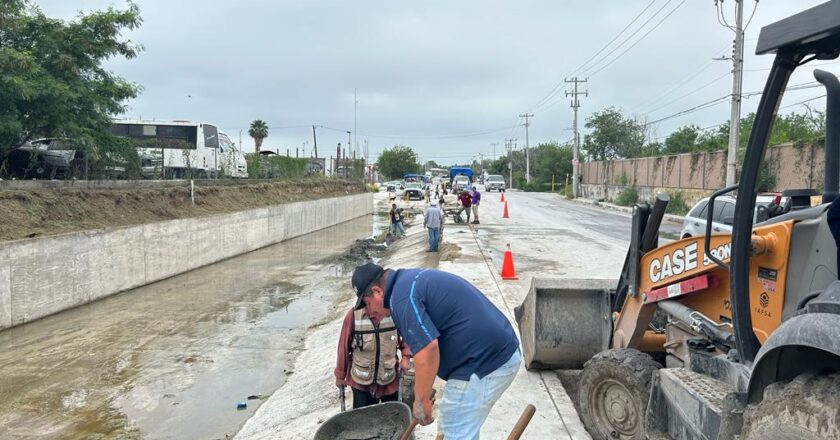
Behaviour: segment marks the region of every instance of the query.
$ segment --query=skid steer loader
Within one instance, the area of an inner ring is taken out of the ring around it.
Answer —
[[[669,198],[660,194],[652,205],[641,204],[634,208],[630,246],[619,281],[535,279],[525,300],[516,312],[527,368],[582,368],[577,399],[582,419],[594,439],[840,439],[840,290],[837,243],[840,235],[840,204],[830,204],[838,195],[838,170],[840,166],[840,84],[834,75],[815,70],[815,76],[827,89],[825,187],[821,206],[798,209],[772,207],[764,213],[766,220],[754,226],[756,184],[777,109],[792,71],[810,61],[836,59],[840,50],[840,0],[834,0],[762,28],[757,46],[757,54],[775,53],[775,59],[764,89],[744,157],[739,184],[714,192],[709,201],[706,236],[679,240],[658,247],[658,230]],[[737,190],[737,201],[732,235],[711,235],[715,198]],[[808,191],[789,192],[793,198],[809,197]]]

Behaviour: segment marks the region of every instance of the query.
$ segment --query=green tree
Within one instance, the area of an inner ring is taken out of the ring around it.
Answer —
[[[536,148],[536,174],[534,177],[541,189],[550,189],[553,176],[555,179],[556,187],[560,187],[564,183],[567,173],[571,178],[572,172],[573,149],[570,144],[561,145],[555,142],[539,144]]]
[[[122,31],[136,29],[142,22],[136,5],[130,2],[124,11],[111,8],[79,15],[75,20],[66,21],[48,17],[25,0],[3,0],[0,4],[0,107],[0,157],[4,157],[13,148],[29,140],[40,137],[68,137],[93,160],[103,156],[100,145],[115,141],[108,131],[113,117],[124,112],[126,100],[138,96],[140,86],[127,81],[103,68],[102,61],[119,56],[132,60],[143,48],[121,37]]]
[[[258,119],[251,122],[248,132],[249,136],[253,138],[255,142],[255,149],[256,153],[259,153],[264,139],[268,137],[269,128],[265,122]]]
[[[594,113],[586,119],[585,128],[592,130],[585,137],[582,148],[586,155],[593,160],[600,160],[637,157],[643,152],[645,136],[645,129],[644,125],[632,118],[624,116],[622,111],[612,106],[602,111]]]
[[[698,141],[701,135],[701,131],[699,127],[695,125],[688,125],[680,128],[669,135],[665,141],[665,147],[662,153],[667,154],[676,154],[693,152],[698,150]]]
[[[409,173],[415,173],[423,168],[418,163],[417,155],[410,147],[403,145],[395,145],[394,147],[384,149],[380,155],[376,163],[378,171],[389,179],[398,179]]]

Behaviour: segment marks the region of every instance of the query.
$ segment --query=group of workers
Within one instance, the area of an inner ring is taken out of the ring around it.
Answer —
[[[432,387],[436,376],[446,381],[442,396],[437,404],[439,416],[438,430],[446,440],[478,438],[480,430],[492,407],[513,381],[521,363],[519,341],[508,319],[479,289],[457,275],[433,269],[386,269],[370,262],[356,268],[351,279],[356,297],[355,306],[346,313],[340,334],[334,375],[337,387],[351,386],[354,408],[397,400],[403,374],[414,368],[414,390],[413,415],[422,426],[433,422],[432,411],[435,401]],[[427,197],[429,205],[425,210],[423,226],[429,231],[429,252],[438,252],[444,220],[443,211],[445,188],[435,188],[435,198]],[[457,219],[466,210],[468,223],[472,212],[474,225],[479,223],[478,210],[482,196],[476,187],[466,187],[458,195]],[[393,203],[390,214],[392,234],[405,233],[402,223],[402,211]]]
[[[444,208],[447,189],[438,185],[435,189],[435,196],[431,197],[430,186],[425,188],[428,206],[423,213],[424,220],[423,225],[428,232],[428,239],[429,247],[426,252],[438,252],[442,236],[443,226],[445,222]],[[466,223],[479,224],[479,208],[481,200],[481,192],[474,186],[468,187],[461,190],[457,197],[458,209],[455,214],[456,222],[462,221],[461,213],[466,212]],[[397,207],[397,203],[393,203],[389,212],[390,224],[390,235],[396,239],[405,234],[403,209]],[[471,222],[471,213],[473,218]]]
[[[373,263],[367,263],[356,268],[352,276],[352,285],[356,298],[353,308],[346,313],[339,340],[335,377],[337,387],[351,386],[353,396],[353,408],[397,400],[401,375],[414,365],[414,389],[413,416],[422,425],[429,425],[434,421],[432,413],[435,403],[433,387],[436,376],[446,381],[442,396],[437,404],[439,417],[438,430],[445,440],[476,439],[492,407],[513,382],[521,363],[519,341],[508,319],[479,289],[457,275],[433,269],[386,269]]]

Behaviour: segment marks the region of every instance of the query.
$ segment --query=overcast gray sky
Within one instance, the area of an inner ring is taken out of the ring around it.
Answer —
[[[244,150],[253,152],[253,141],[246,135],[249,122],[258,118],[267,121],[271,134],[262,147],[277,150],[312,149],[312,124],[316,124],[320,156],[334,154],[337,142],[345,146],[354,122],[354,88],[358,88],[357,143],[368,142],[372,161],[381,149],[400,143],[413,147],[423,159],[445,163],[465,163],[480,155],[501,155],[505,138],[517,138],[520,149],[526,143],[519,113],[533,112],[530,143],[571,140],[572,112],[562,92],[542,105],[542,101],[569,74],[587,78],[588,97],[581,97],[581,124],[593,112],[614,105],[638,117],[653,121],[731,93],[731,62],[710,60],[730,53],[734,33],[718,24],[714,0],[480,0],[403,2],[397,1],[245,0],[230,2],[200,0],[136,0],[145,23],[127,36],[146,47],[137,59],[110,61],[110,69],[144,87],[143,93],[130,103],[129,117],[163,120],[182,119],[216,124],[238,142],[241,130]],[[760,27],[824,2],[820,0],[761,0],[746,33],[744,92],[761,90],[772,58],[753,56]],[[651,138],[662,137],[686,123],[707,127],[729,120],[729,104],[724,103],[653,125]],[[46,14],[71,20],[79,11],[126,4],[107,0],[36,0]],[[819,88],[787,93],[783,106],[823,94]],[[582,70],[577,70],[644,10],[633,25]],[[813,81],[811,68],[798,71],[790,85]],[[734,0],[726,0],[723,5],[730,24],[734,18]],[[756,109],[758,97],[744,100],[743,115]],[[744,0],[747,18],[756,6],[755,0]],[[840,73],[839,62],[821,68]],[[822,98],[812,104],[824,108]]]

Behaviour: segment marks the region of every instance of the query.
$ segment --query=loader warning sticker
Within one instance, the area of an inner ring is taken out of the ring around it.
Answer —
[[[766,291],[772,292],[776,292],[777,271],[769,268],[759,267],[757,277],[759,282]]]

